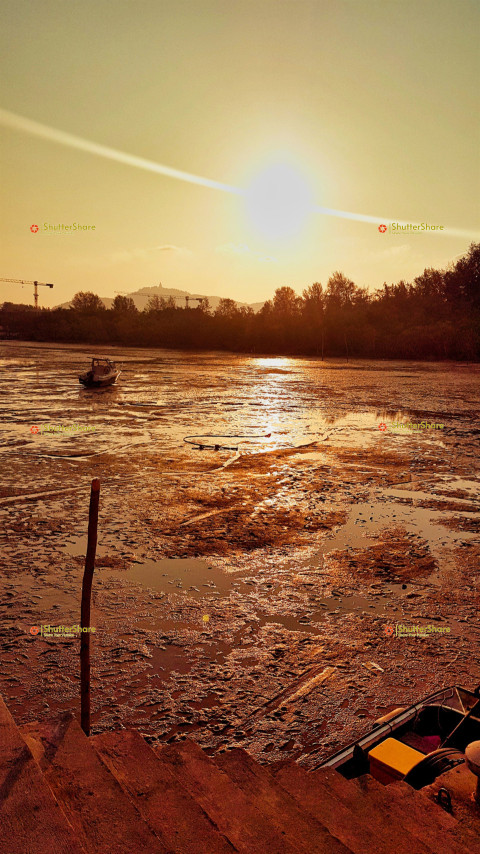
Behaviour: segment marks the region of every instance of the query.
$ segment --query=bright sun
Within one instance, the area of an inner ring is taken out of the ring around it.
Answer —
[[[300,233],[313,206],[312,192],[303,176],[289,164],[277,163],[261,171],[253,180],[246,191],[246,199],[247,211],[253,227],[265,237],[271,240],[278,240],[294,237]]]

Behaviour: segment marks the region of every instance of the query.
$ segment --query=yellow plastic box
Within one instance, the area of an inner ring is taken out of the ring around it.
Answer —
[[[370,771],[371,775],[384,784],[388,784],[397,780],[400,780],[426,755],[401,742],[394,738],[390,737],[375,747],[368,753],[370,765]]]

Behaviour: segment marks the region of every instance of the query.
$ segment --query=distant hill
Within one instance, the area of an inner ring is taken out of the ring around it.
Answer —
[[[176,303],[180,306],[184,306],[186,296],[192,299],[203,297],[208,299],[210,308],[214,310],[218,307],[221,297],[189,292],[173,288],[165,288],[160,284],[155,286],[141,288],[133,292],[122,294],[132,299],[139,310],[143,310],[147,304],[150,297],[157,296],[166,299],[171,296],[177,298]],[[106,297],[100,297],[106,308],[111,308],[114,298]],[[258,302],[249,306],[256,312],[260,310],[264,303]],[[58,308],[69,308],[71,303],[67,302],[55,307]],[[242,307],[249,305],[246,303],[235,301],[237,306]],[[190,307],[195,307],[198,303],[192,302]]]

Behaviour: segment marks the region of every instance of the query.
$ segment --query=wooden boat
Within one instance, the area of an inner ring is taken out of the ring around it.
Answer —
[[[117,370],[116,364],[107,358],[92,358],[92,362],[90,370],[79,376],[79,382],[88,387],[99,387],[108,386],[115,383],[121,372]]]
[[[401,779],[416,789],[429,785],[441,774],[465,761],[465,750],[470,743],[480,740],[480,685],[473,692],[458,686],[453,686],[437,692],[407,708],[398,708],[376,721],[373,728],[369,733],[314,767],[315,770],[328,767],[336,770],[349,780],[369,773],[384,785]]]

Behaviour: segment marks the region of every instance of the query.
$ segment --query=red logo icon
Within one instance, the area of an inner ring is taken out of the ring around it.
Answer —
[[[385,233],[387,230],[387,226],[384,224],[382,224],[378,226],[378,231],[382,233]]]
[[[387,425],[383,422],[379,424],[379,428],[382,432],[383,431],[387,430]]]
[[[394,630],[393,626],[385,626],[384,631],[386,636],[390,637],[394,634]]]
[[[38,225],[32,224],[30,227],[31,232],[34,233],[38,232],[39,228]]]
[[[38,634],[39,630],[39,627],[37,626],[33,626],[30,628],[30,632],[33,636],[34,635]]]
[[[30,427],[30,432],[33,433],[38,433],[39,431],[39,427],[35,425],[34,425]]]

